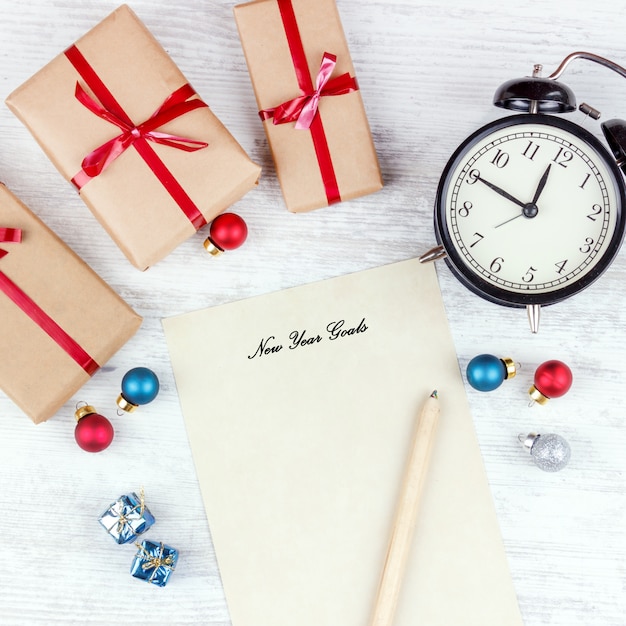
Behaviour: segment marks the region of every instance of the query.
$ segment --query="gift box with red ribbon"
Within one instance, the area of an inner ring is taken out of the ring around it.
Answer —
[[[143,270],[157,262],[254,187],[260,175],[260,167],[254,163],[187,81],[174,62],[128,6],[124,4],[7,97],[7,105],[26,126],[64,177],[73,184],[91,210],[133,265]]]
[[[0,185],[0,340],[2,357],[0,361],[0,387],[36,424],[52,417],[132,336],[141,325],[141,318],[81,259],[17,198],[4,185]]]
[[[360,196],[379,190],[383,183],[359,87],[336,5],[333,0],[256,0],[235,7],[235,17],[261,117],[272,153],[287,208],[294,212],[303,212]]]

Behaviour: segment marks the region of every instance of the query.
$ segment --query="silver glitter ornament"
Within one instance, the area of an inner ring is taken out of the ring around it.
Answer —
[[[523,447],[528,450],[534,462],[541,470],[549,472],[555,472],[564,468],[570,460],[571,452],[570,446],[564,438],[557,434],[552,433],[543,435],[532,433],[526,435],[520,434],[518,438]]]

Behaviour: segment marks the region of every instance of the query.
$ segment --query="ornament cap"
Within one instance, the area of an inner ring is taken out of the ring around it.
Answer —
[[[510,358],[506,357],[501,359],[505,367],[506,372],[505,375],[505,379],[509,379],[515,377],[517,370],[517,366],[515,362]]]
[[[121,393],[117,399],[117,406],[124,411],[129,413],[134,411],[138,406],[137,404],[134,404],[126,399]]]
[[[529,394],[532,401],[537,403],[541,405],[545,405],[548,402],[549,398],[539,391],[535,385],[532,385],[529,390]]]
[[[209,254],[213,256],[217,256],[223,253],[224,251],[212,241],[209,236],[203,243],[205,249]]]
[[[77,422],[88,415],[96,413],[96,409],[91,405],[86,404],[76,409],[75,413],[75,417]]]
[[[518,436],[518,440],[523,447],[530,453],[532,447],[540,435],[535,433],[530,433],[525,435],[521,432]]]

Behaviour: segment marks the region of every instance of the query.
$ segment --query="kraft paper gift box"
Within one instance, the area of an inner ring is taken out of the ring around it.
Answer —
[[[174,62],[128,6],[122,5],[7,97],[6,104],[26,126],[63,176],[80,188],[81,197],[134,266],[142,270],[156,263],[256,185],[260,171],[224,126],[193,90]]]
[[[36,424],[53,416],[138,329],[142,319],[79,257],[15,196],[4,185],[0,185],[0,341],[3,350],[0,360],[0,387]]]
[[[379,190],[383,184],[366,114],[335,0],[256,0],[234,7],[235,17],[258,106],[273,157],[287,208],[293,212],[302,212],[360,196]]]

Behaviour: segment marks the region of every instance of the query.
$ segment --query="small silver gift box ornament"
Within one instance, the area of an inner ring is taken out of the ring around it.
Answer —
[[[144,494],[142,489],[139,496],[134,492],[121,496],[109,506],[107,510],[100,516],[99,521],[109,534],[119,545],[130,542],[150,528],[154,524],[155,519],[146,506],[144,500]]]

